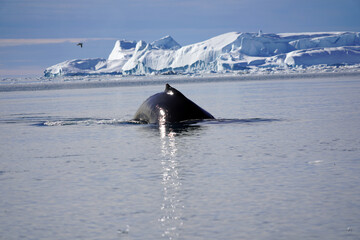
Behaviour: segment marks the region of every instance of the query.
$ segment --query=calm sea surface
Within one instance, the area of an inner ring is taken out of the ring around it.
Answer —
[[[59,240],[80,239],[272,239],[360,239],[360,76],[328,78],[176,84],[172,85],[219,120],[180,126],[161,126],[133,124],[128,122],[142,102],[148,97],[164,89],[164,85],[142,86],[126,86],[107,88],[0,92],[0,240],[31,239],[55,239]]]

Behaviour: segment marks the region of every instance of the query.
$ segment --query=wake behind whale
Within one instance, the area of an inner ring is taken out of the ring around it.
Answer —
[[[126,120],[126,118],[107,118],[75,117],[47,116],[49,115],[39,114],[34,114],[29,115],[25,114],[8,116],[4,116],[0,121],[0,124],[15,124],[36,126],[40,127],[83,126],[119,126],[144,125],[157,126],[159,123],[145,124],[142,122],[134,120]],[[263,118],[217,118],[217,119],[191,120],[184,121],[176,123],[167,123],[167,125],[178,127],[191,126],[197,125],[201,126],[210,125],[237,124],[245,124],[243,125],[254,124],[268,123],[272,122],[281,121],[281,119]]]
[[[147,124],[152,125],[161,125],[165,124],[174,127],[180,127],[180,128],[192,125],[225,124],[249,124],[279,121],[281,119],[259,118],[249,118],[245,119],[237,118],[216,118],[211,114],[186,97],[179,91],[168,84],[167,83],[164,91],[151,96],[143,102],[135,114],[133,118],[129,120],[125,118],[118,119],[118,118],[97,118],[79,117],[73,118],[69,117],[47,116],[42,113],[28,115],[28,114],[13,115],[0,119],[0,123],[15,124],[28,124],[38,126],[48,126],[95,125],[110,125],[114,126],[139,125]]]

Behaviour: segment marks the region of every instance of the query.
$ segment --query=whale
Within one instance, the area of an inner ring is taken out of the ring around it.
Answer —
[[[181,92],[167,84],[164,91],[151,96],[144,101],[139,108],[135,114],[133,120],[142,123],[154,124],[158,124],[179,123],[187,121],[199,121],[207,119],[216,119],[210,113],[203,109],[185,96]]]

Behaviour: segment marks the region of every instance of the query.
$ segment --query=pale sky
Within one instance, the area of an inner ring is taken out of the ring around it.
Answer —
[[[261,29],[265,33],[302,32],[331,31],[360,31],[360,0],[354,0],[220,0],[91,0],[0,0],[0,76],[23,74],[33,74],[41,76],[43,71],[47,67],[66,60],[81,58],[107,58],[111,51],[116,39],[141,40],[151,42],[167,35],[171,35],[179,44],[186,45],[205,40],[220,34],[233,31],[240,32],[257,32]],[[83,49],[75,45],[79,41],[85,42]]]

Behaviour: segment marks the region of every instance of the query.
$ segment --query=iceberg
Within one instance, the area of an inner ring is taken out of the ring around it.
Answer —
[[[221,73],[243,71],[248,69],[269,68],[288,68],[300,66],[327,65],[351,65],[360,63],[360,32],[326,32],[304,33],[264,33],[260,31],[256,33],[229,32],[198,43],[182,46],[169,35],[151,43],[147,43],[142,40],[137,41],[117,40],[112,51],[107,59],[98,58],[94,59],[78,59],[65,61],[50,67],[43,72],[46,77],[59,76],[108,74],[137,75],[166,74]]]
[[[48,68],[44,71],[44,77],[63,76],[89,75],[95,74],[99,71],[98,70],[105,66],[106,66],[107,60],[105,59],[99,58],[95,58],[97,59],[77,59],[65,61]]]

